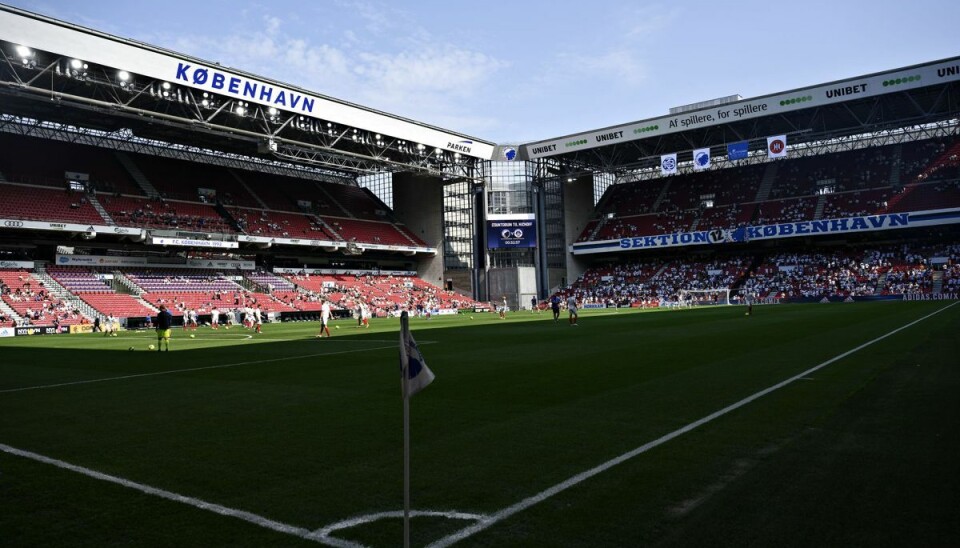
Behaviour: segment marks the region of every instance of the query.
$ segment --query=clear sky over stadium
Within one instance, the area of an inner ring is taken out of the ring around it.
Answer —
[[[656,3],[615,0],[489,3],[340,0],[230,0],[135,2],[115,0],[2,0],[14,6],[218,62],[360,104],[502,143],[542,139],[665,114],[670,107],[735,94],[751,97],[960,54],[956,31],[960,3],[955,0],[845,2],[812,0],[797,3],[745,0],[737,2],[689,1]]]

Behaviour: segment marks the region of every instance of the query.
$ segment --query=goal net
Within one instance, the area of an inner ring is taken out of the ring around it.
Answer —
[[[723,305],[730,305],[730,289],[726,288],[719,288],[716,289],[681,290],[679,294],[681,306],[700,306]]]

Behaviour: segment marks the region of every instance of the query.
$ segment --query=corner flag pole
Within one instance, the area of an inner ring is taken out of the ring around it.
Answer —
[[[401,358],[403,405],[403,442],[404,508],[403,530],[404,538],[404,548],[410,548],[410,437],[409,414],[409,377],[408,373],[409,363],[405,343],[409,336],[409,326],[408,313],[404,310],[401,315],[400,352]]]
[[[404,311],[401,315],[400,350],[403,402],[404,444],[404,548],[409,548],[410,537],[410,441],[409,399],[432,382],[435,377],[428,367],[409,329],[409,320],[408,313]]]

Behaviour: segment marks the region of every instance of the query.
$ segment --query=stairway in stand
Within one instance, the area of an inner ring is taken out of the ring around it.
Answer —
[[[120,151],[115,151],[114,155],[123,166],[138,185],[148,197],[154,199],[159,197],[160,195],[156,188],[151,184],[146,176],[129,155]]]
[[[99,201],[94,194],[88,194],[87,197],[88,201],[101,216],[104,220],[108,226],[116,226],[115,222]]]

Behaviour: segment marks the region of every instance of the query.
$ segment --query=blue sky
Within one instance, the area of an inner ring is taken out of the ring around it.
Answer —
[[[907,65],[960,55],[956,26],[960,16],[960,3],[955,0],[787,2],[744,0],[736,2],[685,1],[663,2],[596,0],[577,2],[380,2],[372,0],[223,0],[146,2],[123,0],[2,0],[12,5],[125,37],[136,39],[301,86],[313,91],[501,143],[517,143],[548,138],[666,114],[670,107],[738,93],[751,97]]]

